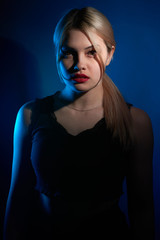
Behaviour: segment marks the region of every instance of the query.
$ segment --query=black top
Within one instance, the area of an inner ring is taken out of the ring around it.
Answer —
[[[120,198],[122,191],[123,180],[126,173],[127,152],[124,152],[118,140],[113,140],[111,132],[106,125],[105,119],[103,117],[93,128],[83,131],[75,136],[68,133],[64,127],[57,122],[53,107],[54,95],[37,100],[33,112],[32,119],[32,123],[30,127],[30,132],[32,139],[31,160],[36,176],[36,189],[40,192],[45,194],[50,197],[61,196],[66,200],[85,201],[92,200],[105,201],[114,201]]]

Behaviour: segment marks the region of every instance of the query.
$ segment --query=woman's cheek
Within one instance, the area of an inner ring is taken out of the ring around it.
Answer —
[[[59,67],[60,67],[60,71],[62,75],[64,78],[65,79],[69,79],[70,77],[70,76],[68,72],[67,68],[68,64],[67,66],[64,62],[60,62]],[[68,67],[68,69],[69,69],[69,68]]]
[[[73,60],[68,59],[64,59],[62,62],[63,68],[67,69],[66,70],[70,69],[73,65]]]

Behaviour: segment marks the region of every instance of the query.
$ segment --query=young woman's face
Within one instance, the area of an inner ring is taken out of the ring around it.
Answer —
[[[83,92],[87,91],[97,86],[101,79],[101,73],[100,66],[97,60],[97,54],[92,44],[84,33],[79,30],[72,29],[69,33],[67,38],[60,51],[60,69],[63,79],[64,83],[68,86],[74,91]],[[108,65],[110,61],[110,57],[107,51],[107,48],[102,38],[101,38],[95,33],[93,33],[94,41],[97,45],[98,51],[103,61],[104,65]]]

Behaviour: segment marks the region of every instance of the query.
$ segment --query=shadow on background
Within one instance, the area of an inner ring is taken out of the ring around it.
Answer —
[[[6,202],[7,197],[10,183],[11,172],[12,158],[12,144],[14,125],[18,109],[27,101],[34,97],[35,92],[39,92],[38,86],[39,86],[38,82],[40,77],[37,70],[36,62],[33,56],[20,45],[13,41],[0,37],[0,47],[1,51],[0,58],[0,65],[1,69],[0,74],[0,87],[1,91],[0,98],[0,107],[1,111],[0,126],[0,131],[1,135],[0,142],[0,232],[2,236],[2,230],[4,214]]]
[[[160,98],[159,92],[160,92],[159,70],[160,62],[160,34],[159,30],[160,18],[159,10],[160,6],[159,0],[98,0],[100,1],[86,0],[80,1],[76,0],[60,1],[55,4],[53,0],[38,1],[24,0],[8,0],[0,2],[0,73],[0,104],[1,110],[0,127],[1,131],[0,148],[0,232],[2,233],[3,220],[6,201],[10,184],[12,157],[12,142],[14,125],[17,112],[21,105],[27,101],[39,97],[50,95],[56,90],[61,88],[58,78],[55,63],[52,39],[54,28],[58,20],[66,10],[74,7],[93,6],[105,13],[111,22],[114,30],[117,43],[117,47],[113,61],[107,70],[109,75],[113,80],[127,100],[137,107],[142,109],[148,113],[152,121],[155,141],[153,165],[154,169],[154,187],[155,209],[156,235],[156,240],[160,240],[160,112],[159,108]],[[126,191],[121,202],[122,209],[127,213],[127,208]]]

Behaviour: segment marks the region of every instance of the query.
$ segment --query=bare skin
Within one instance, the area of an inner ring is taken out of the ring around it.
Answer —
[[[147,114],[143,111],[137,108],[131,108],[131,113],[134,123],[134,130],[136,142],[134,150],[131,154],[129,162],[127,180],[128,204],[128,208],[130,219],[131,224],[133,231],[134,239],[154,239],[154,222],[153,185],[152,156],[153,158],[153,136],[152,127],[150,119]]]
[[[74,30],[71,30],[68,38],[62,47],[62,59],[60,64],[61,72],[64,77],[63,79],[66,85],[64,89],[60,93],[55,100],[63,103],[67,102],[67,105],[63,107],[58,109],[55,113],[58,122],[62,124],[69,133],[76,135],[80,132],[86,129],[94,126],[96,122],[101,119],[104,115],[103,104],[103,88],[102,84],[100,67],[96,57],[96,52],[88,38],[80,31],[72,29]],[[106,47],[106,46],[101,38],[96,34],[94,34],[94,38],[96,41],[99,53],[102,57],[103,63],[105,66],[109,65],[114,52],[114,46],[109,54]],[[83,83],[79,83],[72,81],[72,77],[75,73],[84,74],[88,76],[89,80]],[[76,70],[73,69],[73,66],[76,66]],[[75,111],[76,108],[80,111]]]
[[[74,82],[70,82],[66,80],[66,86],[55,99],[55,105],[59,106],[60,102],[65,103],[63,107],[56,109],[55,113],[57,120],[70,134],[75,135],[86,129],[91,128],[104,116],[103,101],[103,89],[101,80],[100,70],[99,66],[94,58],[88,58],[88,53],[85,48],[91,45],[87,38],[80,32],[74,30],[70,36],[67,44],[73,47],[78,54],[79,58],[77,63],[79,72],[87,74],[90,78],[86,83],[78,84]],[[133,231],[134,240],[144,239],[147,240],[153,240],[153,200],[152,177],[153,136],[151,122],[147,114],[143,111],[135,107],[131,107],[131,114],[133,121],[135,140],[136,143],[129,160],[128,168],[127,181],[128,203],[130,220]],[[35,177],[31,167],[30,158],[31,144],[30,146],[28,129],[32,120],[32,114],[34,102],[31,102],[24,105],[19,111],[16,122],[14,136],[14,147],[13,164],[11,184],[7,205],[5,231],[5,240],[16,240],[23,239],[25,232],[27,232],[27,220],[31,217],[30,208],[34,195],[34,185]],[[48,197],[43,194],[38,194],[41,201],[41,206],[46,212],[46,216],[52,213],[52,203]],[[108,65],[114,52],[114,48],[110,55],[106,50],[104,56],[104,64]],[[62,66],[66,72],[70,67],[71,58],[67,59],[65,57]],[[103,43],[97,39],[99,46],[103,48]],[[103,210],[103,203],[97,210]],[[77,205],[75,205],[75,210],[77,209]]]
[[[88,129],[92,128],[98,121],[104,117],[103,100],[102,98],[103,94],[101,94],[100,95],[99,99],[98,97],[98,93],[95,98],[99,100],[96,103],[88,104],[88,106],[84,105],[86,110],[83,111],[84,108],[82,106],[79,108],[83,110],[81,111],[77,111],[73,108],[79,103],[74,104],[70,104],[56,111],[55,111],[54,115],[55,113],[57,120],[70,134],[75,135],[76,135],[85,130]],[[84,101],[85,103],[85,100],[79,99],[77,101]],[[99,88],[101,88],[102,93],[103,93],[101,86],[96,87]],[[82,98],[86,97],[83,94]],[[87,93],[86,96],[87,94],[89,95],[91,93]],[[92,90],[92,92],[94,91],[96,90]],[[88,95],[87,98],[89,99]],[[56,100],[59,101],[59,99]]]
[[[134,125],[136,140],[136,145],[129,161],[127,180],[127,185],[129,213],[132,228],[133,228],[134,239],[142,239],[142,235],[146,239],[153,239],[153,210],[152,175],[152,163],[153,141],[152,129],[150,119],[146,113],[139,109],[132,107],[131,112],[134,121]],[[8,211],[9,213],[6,219],[7,223],[6,239],[21,239],[21,234],[24,235],[26,224],[21,220],[28,217],[30,205],[34,194],[32,179],[28,179],[27,176],[31,176],[31,170],[28,163],[28,159],[24,159],[25,152],[30,150],[30,148],[25,149],[28,137],[28,127],[31,121],[32,108],[32,104],[23,107],[19,112],[17,118],[17,123],[21,129],[21,134],[15,130],[14,145],[19,145],[19,150],[15,150],[13,161],[13,172],[8,203]],[[52,212],[51,200],[45,196],[45,205],[44,202],[44,194],[39,194],[42,201],[42,208],[45,209],[47,215]],[[73,125],[76,125],[77,119],[72,117],[72,121]],[[67,130],[67,122],[65,127],[68,132],[70,132],[70,126]],[[18,168],[17,172],[14,168],[14,164]],[[99,210],[104,208],[103,206],[99,206]],[[14,219],[14,228],[11,224]],[[16,210],[16,220],[14,213]],[[22,233],[19,232],[21,227]],[[24,173],[24,168],[26,169],[25,174]],[[75,209],[78,207],[75,204]]]

